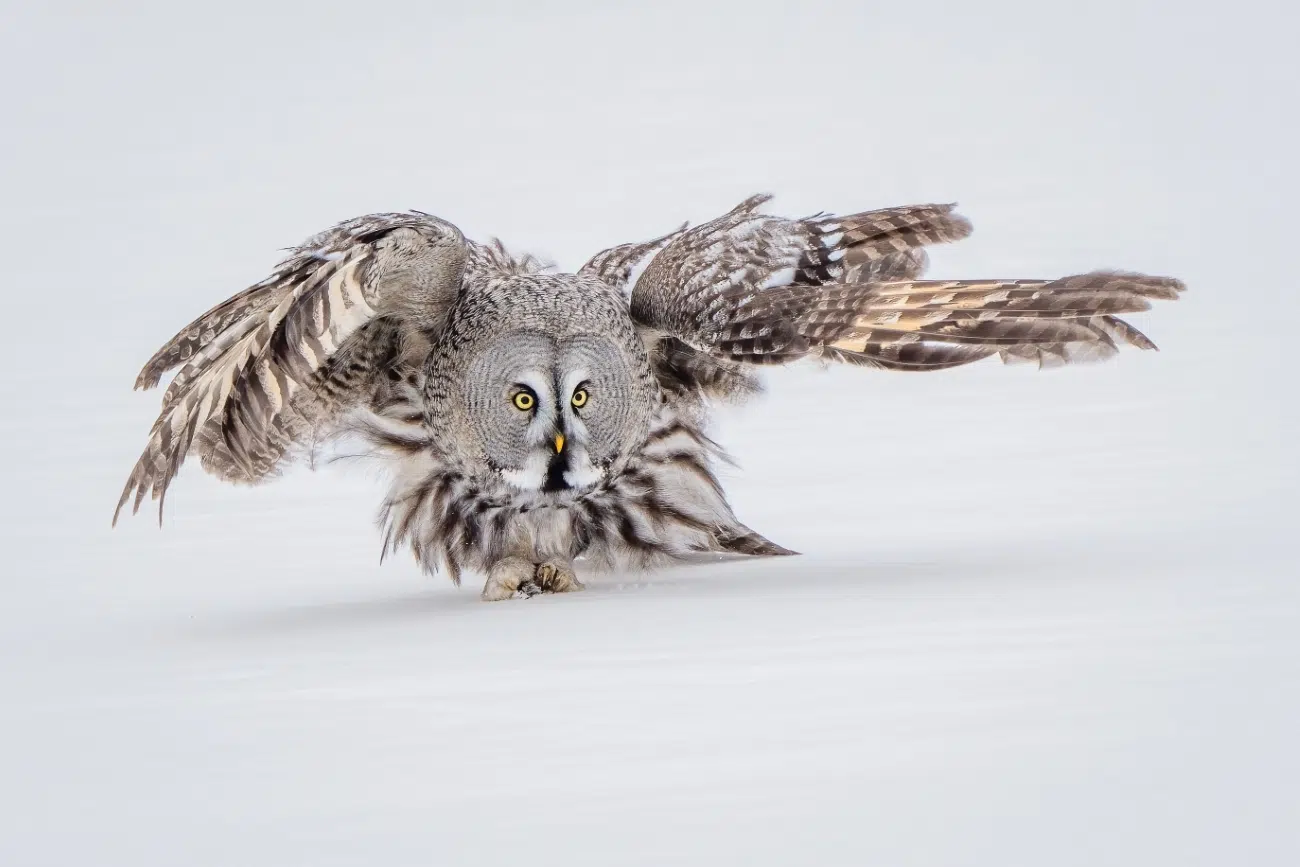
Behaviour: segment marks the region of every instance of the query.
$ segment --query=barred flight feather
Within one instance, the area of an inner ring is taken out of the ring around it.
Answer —
[[[999,353],[1004,361],[1036,361],[1042,366],[1103,360],[1118,352],[1117,340],[1142,350],[1156,347],[1143,333],[1111,314],[1147,311],[1151,299],[1176,298],[1184,286],[1174,279],[1117,272],[1097,272],[1048,281],[921,281],[833,288],[804,315],[800,330],[813,344],[822,346],[822,356],[846,362],[859,355],[895,370],[929,370],[957,366]]]
[[[457,293],[468,250],[458,229],[442,221],[419,214],[375,214],[344,222],[292,250],[273,275],[209,311],[175,336],[144,366],[136,387],[153,387],[167,370],[183,364],[163,395],[161,413],[118,501],[114,524],[128,501],[137,512],[147,495],[158,501],[160,521],[167,489],[190,452],[198,453],[206,470],[232,482],[253,483],[272,477],[295,447],[306,447],[351,406],[366,403],[377,387],[379,374],[399,355],[403,330],[413,330],[443,315]],[[497,261],[507,254],[487,247],[480,257]],[[369,327],[383,318],[390,323]]]

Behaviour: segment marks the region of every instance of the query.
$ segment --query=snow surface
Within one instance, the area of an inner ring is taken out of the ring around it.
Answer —
[[[5,297],[0,705],[0,863],[7,865],[588,864],[1179,865],[1300,863],[1300,561],[1296,553],[1295,264],[1297,13],[1284,4],[750,2],[595,10],[576,3],[247,4],[7,4],[0,49]],[[595,579],[585,594],[494,605],[419,573],[406,558],[378,566],[377,478],[338,464],[257,489],[223,488],[191,467],[171,492],[164,531],[146,514],[110,532],[109,514],[156,410],[158,394],[132,395],[133,375],[155,347],[198,312],[264,275],[281,248],[354,213],[418,207],[574,267],[599,248],[712,216],[761,189],[787,214],[956,199],[978,228],[972,239],[935,255],[935,276],[1054,276],[1106,266],[1181,276],[1191,292],[1139,320],[1164,351],[1126,354],[1106,366],[1043,372],[989,364],[930,377],[802,368],[771,375],[769,395],[716,428],[742,465],[726,479],[741,517],[805,557]]]

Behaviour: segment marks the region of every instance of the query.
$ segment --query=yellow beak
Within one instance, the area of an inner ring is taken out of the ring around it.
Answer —
[[[563,434],[557,434],[554,441],[557,454],[562,452],[565,442],[565,438]]]

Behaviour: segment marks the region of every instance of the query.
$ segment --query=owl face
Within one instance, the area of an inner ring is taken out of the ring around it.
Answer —
[[[501,335],[481,348],[469,361],[464,382],[465,414],[482,470],[497,474],[516,490],[552,493],[590,488],[604,478],[612,464],[645,440],[644,412],[636,410],[646,399],[638,393],[626,354],[616,342],[600,334],[575,334],[557,338],[539,332],[517,331]]]

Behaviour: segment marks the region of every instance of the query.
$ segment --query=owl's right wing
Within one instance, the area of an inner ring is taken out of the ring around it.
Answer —
[[[1148,350],[1155,344],[1115,315],[1149,309],[1151,299],[1175,299],[1184,287],[1177,279],[1116,272],[1100,272],[1050,280],[918,281],[926,263],[924,246],[965,238],[972,226],[948,204],[911,205],[849,215],[790,219],[759,213],[768,196],[755,196],[713,221],[676,234],[655,255],[631,289],[631,316],[649,336],[658,336],[657,353],[685,354],[695,367],[704,368],[706,358],[730,366],[785,363],[808,356],[897,370],[933,370],[965,364],[999,353],[1005,360],[1034,360],[1047,365],[1109,356],[1120,341]]]
[[[134,496],[133,513],[148,494],[159,501],[160,520],[165,492],[189,454],[198,454],[206,471],[228,481],[255,483],[275,474],[293,450],[323,433],[355,407],[372,402],[421,334],[441,329],[461,286],[471,246],[456,226],[428,214],[379,214],[347,220],[295,247],[270,276],[208,311],[172,338],[145,365],[136,382],[136,389],[153,388],[167,371],[181,366],[164,393],[161,412],[123,491],[113,519]]]

